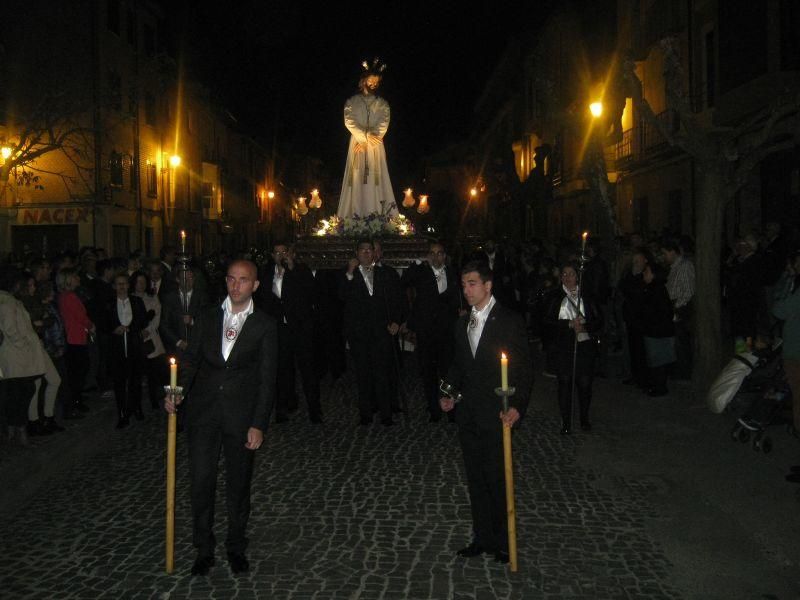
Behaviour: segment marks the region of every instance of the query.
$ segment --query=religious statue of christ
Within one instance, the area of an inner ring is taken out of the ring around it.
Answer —
[[[347,100],[344,107],[344,124],[351,134],[337,215],[342,218],[355,215],[364,216],[375,212],[394,217],[398,212],[388,170],[383,139],[390,123],[390,108],[388,102],[375,93],[380,84],[385,65],[376,58],[371,65],[367,62],[362,63],[363,70],[359,82],[360,92]]]

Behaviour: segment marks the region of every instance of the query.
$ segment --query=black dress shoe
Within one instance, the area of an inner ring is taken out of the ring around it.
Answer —
[[[128,426],[129,424],[129,417],[125,416],[124,417],[120,417],[116,425],[116,429],[122,429]]]
[[[563,435],[567,435],[571,434],[571,429],[569,425],[567,424],[563,424],[560,430],[560,434]]]
[[[509,556],[508,552],[500,550],[494,554],[494,561],[500,563],[505,564],[509,563]]]
[[[190,573],[194,576],[206,576],[209,572],[210,568],[215,565],[215,560],[213,556],[198,556],[193,565]]]
[[[794,473],[800,473],[800,465],[794,465],[790,467],[790,471]]]
[[[486,550],[481,546],[474,542],[466,547],[461,549],[456,552],[457,556],[468,558],[478,556],[486,552]]]
[[[61,432],[65,431],[65,428],[60,425],[56,422],[54,417],[45,417],[44,421],[44,425],[50,432],[54,433]]]
[[[231,571],[235,574],[249,572],[249,562],[243,553],[228,552],[227,556]]]
[[[786,481],[796,483],[800,483],[800,472],[793,472],[785,476]]]

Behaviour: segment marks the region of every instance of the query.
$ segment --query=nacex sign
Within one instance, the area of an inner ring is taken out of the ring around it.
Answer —
[[[71,223],[89,222],[89,208],[58,208],[52,209],[45,208],[41,209],[25,209],[18,212],[18,223],[24,225],[73,224]]]

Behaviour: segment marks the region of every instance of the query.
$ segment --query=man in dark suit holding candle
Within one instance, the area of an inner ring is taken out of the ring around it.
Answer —
[[[206,575],[214,564],[215,543],[213,526],[218,457],[222,448],[225,457],[228,534],[225,542],[229,564],[234,574],[249,571],[249,563],[244,553],[247,545],[246,527],[250,512],[250,487],[254,452],[262,445],[275,397],[277,350],[277,333],[275,319],[254,307],[252,295],[259,285],[256,265],[249,261],[237,260],[229,266],[226,278],[228,295],[222,306],[210,307],[201,313],[195,323],[195,331],[179,370],[179,383],[187,398],[187,421],[193,521],[193,543],[199,552],[191,571],[193,575]],[[182,398],[168,396],[165,401],[166,411],[173,412]]]
[[[461,272],[461,283],[464,297],[472,308],[470,313],[459,318],[456,325],[454,358],[446,380],[462,393],[462,400],[456,405],[452,398],[440,398],[440,406],[445,413],[455,410],[466,473],[472,514],[473,538],[471,543],[457,552],[458,556],[469,557],[492,552],[497,562],[508,563],[508,539],[506,509],[502,428],[504,423],[512,426],[525,414],[532,385],[532,366],[524,322],[521,316],[497,302],[492,295],[492,272],[485,262],[473,261],[464,265]],[[503,414],[501,399],[494,392],[501,384],[501,353],[508,357],[508,383],[517,390],[509,399],[509,411]]]

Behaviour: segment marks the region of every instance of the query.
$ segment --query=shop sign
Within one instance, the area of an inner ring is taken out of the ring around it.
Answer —
[[[19,211],[18,216],[18,222],[24,225],[41,225],[54,224],[89,223],[89,208],[63,208],[49,209],[45,208],[43,209],[24,209]]]

